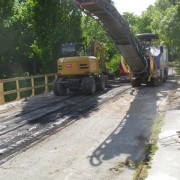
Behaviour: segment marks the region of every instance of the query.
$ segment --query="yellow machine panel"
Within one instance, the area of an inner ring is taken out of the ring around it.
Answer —
[[[57,63],[58,67],[58,74],[63,75],[83,75],[88,74],[99,73],[99,66],[98,61],[99,61],[96,57],[90,56],[83,56],[81,57],[74,57],[60,58]]]

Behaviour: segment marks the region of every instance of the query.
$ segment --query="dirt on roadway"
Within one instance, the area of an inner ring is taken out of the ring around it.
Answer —
[[[128,180],[133,179],[133,176],[136,170],[135,164],[143,160],[144,156],[144,146],[151,141],[151,134],[153,123],[158,119],[163,119],[164,112],[172,107],[173,101],[169,102],[169,97],[173,94],[177,87],[177,83],[175,79],[172,78],[161,86],[157,87],[149,87],[143,86],[140,88],[133,88],[128,90],[117,98],[99,107],[94,111],[87,114],[74,123],[62,129],[59,129],[56,134],[48,137],[43,141],[28,148],[0,166],[0,179],[5,180],[57,180],[102,180],[119,179]],[[179,102],[175,97],[177,105]]]

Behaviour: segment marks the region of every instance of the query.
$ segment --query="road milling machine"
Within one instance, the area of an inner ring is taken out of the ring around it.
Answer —
[[[81,91],[84,93],[82,94],[90,95],[94,94],[96,90],[104,90],[105,87],[107,82],[108,75],[111,75],[106,68],[104,59],[103,50],[103,49],[100,43],[95,40],[94,39],[91,43],[89,48],[85,48],[85,46],[84,45],[80,43],[76,43],[66,44],[61,45],[61,58],[58,59],[57,63],[58,71],[58,75],[56,79],[54,80],[53,85],[53,89],[54,95],[59,96],[66,95],[67,91],[67,90],[72,91]]]
[[[125,71],[129,74],[131,79],[131,83],[133,87],[139,87],[142,83],[147,84],[154,85],[158,85],[162,82],[167,80],[168,74],[168,50],[164,47],[162,43],[157,47],[152,44],[152,39],[158,39],[158,35],[154,34],[146,33],[135,36],[131,31],[127,22],[121,14],[117,10],[114,6],[111,0],[74,0],[75,6],[80,9],[85,13],[90,16],[102,22],[103,25],[107,33],[113,40],[122,56],[122,65]]]

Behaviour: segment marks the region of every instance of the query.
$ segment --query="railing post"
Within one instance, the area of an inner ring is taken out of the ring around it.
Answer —
[[[48,77],[49,76],[45,75],[45,93],[48,93]]]
[[[20,97],[20,93],[19,80],[17,78],[16,83],[17,95],[16,101],[17,99],[17,101],[21,99]]]
[[[0,82],[0,105],[3,105],[5,103],[4,92],[4,86],[3,82]]]
[[[32,93],[31,96],[35,96],[35,89],[34,82],[34,78],[31,78]]]

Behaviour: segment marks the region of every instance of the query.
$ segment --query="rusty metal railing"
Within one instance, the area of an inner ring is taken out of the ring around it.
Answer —
[[[48,93],[49,91],[49,86],[52,85],[52,80],[50,83],[48,79],[50,77],[57,77],[57,74],[53,73],[55,74],[49,74],[33,76],[24,77],[20,77],[8,79],[1,79],[0,82],[0,105],[6,104],[5,103],[5,96],[7,95],[16,94],[16,98],[15,101],[22,99],[21,96],[21,92],[29,91],[30,90],[32,91],[30,96],[36,96],[35,89],[39,88],[43,88],[44,86],[44,93]],[[11,83],[9,82],[14,82],[16,87],[15,89],[7,91],[4,90],[4,84],[7,83]],[[31,86],[29,87],[20,87],[20,82],[25,80],[30,80],[31,84],[30,82]],[[46,83],[39,85],[35,85],[35,79],[39,79],[37,78],[44,78],[44,82]]]

